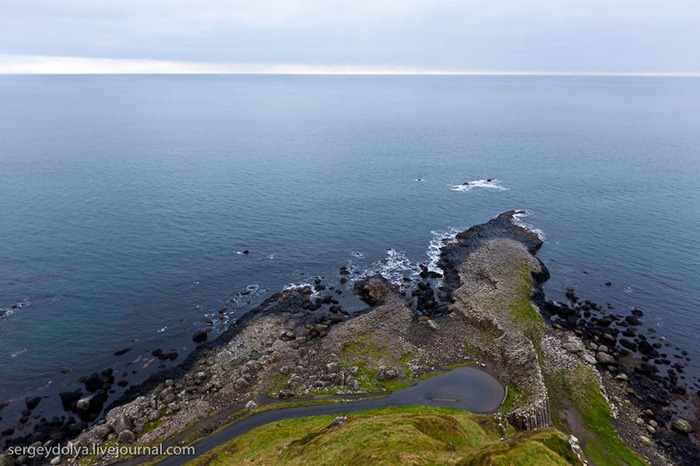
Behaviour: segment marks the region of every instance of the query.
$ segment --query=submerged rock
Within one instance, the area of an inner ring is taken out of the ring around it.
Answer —
[[[207,340],[208,336],[206,332],[201,330],[195,332],[192,337],[192,341],[196,343],[201,343]]]

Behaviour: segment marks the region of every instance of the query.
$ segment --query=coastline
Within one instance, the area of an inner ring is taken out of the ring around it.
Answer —
[[[668,461],[663,454],[670,454],[677,465],[697,458],[697,449],[671,426],[666,414],[647,405],[649,392],[658,398],[680,386],[680,379],[670,385],[661,382],[650,389],[640,382],[656,374],[646,365],[618,365],[620,358],[632,356],[619,353],[617,333],[613,342],[600,328],[600,320],[580,322],[580,315],[602,311],[602,307],[588,301],[572,300],[568,305],[547,301],[540,287],[550,274],[535,254],[543,244],[538,235],[514,223],[515,210],[463,232],[442,248],[438,265],[442,273],[424,270],[423,280],[402,290],[379,276],[359,280],[354,287],[366,306],[356,312],[345,311],[331,294],[313,299],[311,287],[286,290],[276,294],[245,315],[215,339],[201,344],[178,365],[158,372],[142,384],[128,388],[122,397],[108,405],[106,416],[76,438],[75,443],[141,442],[150,443],[163,440],[188,427],[203,413],[210,415],[257,400],[264,402],[330,393],[349,396],[377,389],[390,391],[452,364],[478,364],[516,394],[529,394],[502,413],[511,424],[525,430],[554,426],[563,428],[551,411],[561,407],[551,407],[552,382],[566,386],[567,380],[552,376],[581,367],[588,374],[599,374],[597,379],[613,404],[614,421],[620,435],[650,462]],[[648,431],[652,419],[660,429],[648,445],[640,440],[642,429]],[[576,407],[575,399],[557,399],[553,403]],[[493,309],[508,309],[514,304],[516,313],[493,313]],[[622,316],[609,322],[627,322],[628,326],[639,327]],[[96,459],[95,464],[108,464],[110,458]],[[607,339],[606,352],[597,340]],[[534,303],[545,319],[529,303]],[[636,425],[639,417],[645,425]]]

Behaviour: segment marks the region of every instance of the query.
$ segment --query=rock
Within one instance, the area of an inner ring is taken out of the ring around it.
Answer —
[[[243,389],[247,388],[250,384],[250,382],[248,378],[244,376],[240,376],[234,383],[234,385],[239,389]]]
[[[118,442],[121,443],[132,443],[136,440],[136,436],[132,431],[128,430],[125,430],[118,434]]]
[[[568,342],[563,344],[562,347],[565,350],[571,353],[576,354],[581,353],[584,349],[582,344],[580,342],[570,341]]]
[[[108,435],[114,431],[113,425],[109,424],[104,424],[102,425],[96,426],[93,431],[96,436],[101,440],[105,440],[108,436]]]
[[[257,408],[259,406],[252,400],[251,400],[246,403],[245,408],[246,411],[251,411]]]
[[[97,372],[93,372],[90,376],[84,377],[80,379],[83,384],[88,392],[94,392],[102,388],[102,381],[99,374]]]
[[[652,344],[645,340],[641,340],[638,344],[638,348],[640,352],[646,355],[654,357],[658,355],[659,353],[653,346]]]
[[[328,330],[328,325],[321,324],[317,324],[316,326],[315,324],[315,330],[320,333],[324,331]]]
[[[281,399],[291,398],[295,396],[295,392],[292,390],[286,389],[284,389],[279,391],[278,396]]]
[[[597,362],[595,357],[589,353],[584,353],[582,357],[585,362],[592,365],[595,365],[596,363]]]
[[[74,391],[68,392],[60,392],[59,396],[61,400],[64,411],[75,411],[76,407],[76,402],[81,398],[83,394],[79,388]]]
[[[607,346],[605,345],[599,345],[597,349],[598,352],[607,353],[609,351]]]
[[[90,408],[90,399],[91,398],[87,397],[86,398],[82,398],[78,400],[76,406],[79,411],[88,411]]]
[[[13,457],[7,454],[0,454],[0,466],[15,466],[15,461]]]
[[[126,347],[128,348],[124,348],[116,350],[113,354],[115,356],[119,356],[123,355],[127,353],[133,348],[130,347]]]
[[[331,427],[338,426],[344,424],[347,420],[347,416],[339,416],[335,418],[334,419],[328,426],[329,428]]]
[[[378,370],[378,372],[377,379],[381,381],[390,379],[394,378],[398,376],[398,372],[397,370],[393,368],[389,368],[385,366],[380,366]]]
[[[616,375],[616,379],[620,381],[628,381],[628,376],[625,374],[623,373]]]
[[[206,332],[201,330],[195,332],[192,337],[192,341],[196,343],[201,343],[207,340],[208,336]]]
[[[427,321],[427,323],[428,327],[434,330],[437,330],[439,327],[437,323],[433,320],[431,319]]]
[[[649,446],[653,445],[653,443],[651,439],[649,437],[641,435],[639,438],[640,443],[645,446]]]
[[[85,415],[88,413],[99,413],[102,409],[106,396],[102,393],[98,393],[86,396],[78,400],[76,404],[76,408],[81,416]]]
[[[288,374],[290,369],[289,368],[289,367],[285,365],[279,368],[279,372],[282,374]]]
[[[604,364],[614,364],[616,359],[612,356],[606,353],[602,352],[598,352],[597,354],[596,352],[596,359],[599,363]]]
[[[652,435],[656,433],[656,429],[653,426],[649,425],[647,427],[647,431]]]
[[[327,371],[330,373],[335,373],[339,372],[340,368],[339,364],[336,362],[331,362],[326,365]]]
[[[122,414],[115,417],[113,421],[113,426],[116,433],[120,433],[126,430],[133,430],[134,426],[134,422],[132,418],[126,414]]]
[[[25,399],[25,403],[27,407],[27,409],[31,411],[32,410],[36,408],[40,402],[41,402],[42,398],[38,396],[34,396],[32,397],[28,397]]]
[[[672,428],[680,432],[686,433],[690,433],[693,432],[693,428],[689,421],[685,419],[681,418],[678,418],[673,420],[672,424]]]
[[[632,341],[625,338],[620,339],[620,345],[632,351],[636,351],[637,347],[637,345],[633,342]]]
[[[61,461],[61,457],[59,456],[52,458],[50,462],[50,465],[55,466],[60,465]]]
[[[630,325],[637,326],[641,325],[641,323],[640,319],[634,316],[626,316],[625,318],[625,322],[626,322]]]
[[[351,376],[346,379],[346,386],[353,390],[358,390],[360,386],[359,387],[359,382]]]

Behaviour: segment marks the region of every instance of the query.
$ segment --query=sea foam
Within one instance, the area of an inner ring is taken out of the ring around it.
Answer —
[[[545,235],[543,230],[534,227],[523,221],[523,217],[524,218],[530,215],[530,211],[525,210],[523,211],[517,211],[513,216],[513,223],[523,228],[536,234],[541,241],[545,241]]]
[[[477,188],[482,188],[501,191],[504,191],[508,189],[500,185],[500,181],[493,179],[481,179],[477,180],[469,181],[463,184],[449,185],[452,191],[463,192],[467,192]]]

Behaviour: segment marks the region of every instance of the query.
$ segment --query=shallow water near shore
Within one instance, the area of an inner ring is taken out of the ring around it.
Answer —
[[[700,80],[674,78],[163,76],[0,76],[0,315],[0,400],[22,401],[27,393],[54,395],[81,375],[111,367],[138,383],[161,363],[149,360],[153,348],[176,349],[182,358],[192,347],[191,334],[210,320],[220,329],[287,284],[311,282],[317,275],[336,282],[340,265],[355,271],[379,270],[396,279],[416,272],[418,263],[429,263],[438,237],[485,221],[510,208],[529,210],[522,221],[544,232],[546,242],[539,255],[553,274],[545,289],[550,298],[561,298],[567,285],[576,287],[578,296],[609,303],[621,311],[637,306],[645,311],[645,323],[693,355],[700,354],[697,269],[700,265],[700,106]],[[111,353],[126,346],[134,349],[119,358]]]

